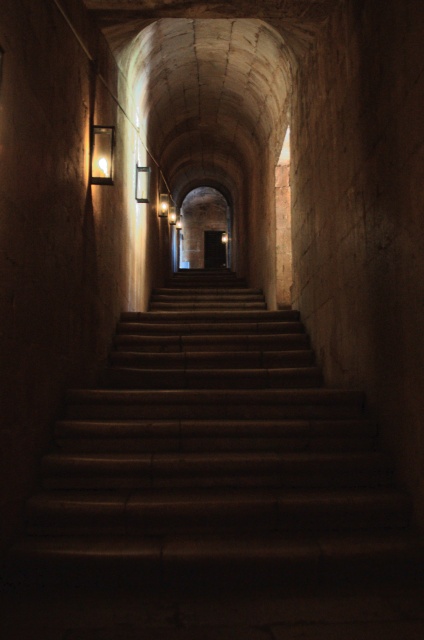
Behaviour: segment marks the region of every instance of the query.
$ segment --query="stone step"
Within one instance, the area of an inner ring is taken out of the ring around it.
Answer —
[[[122,491],[112,492],[90,491],[59,491],[38,494],[29,500],[27,507],[27,531],[32,535],[91,535],[95,534],[146,535],[165,535],[174,533],[230,531],[246,532],[258,530],[267,531],[318,531],[371,529],[381,527],[386,529],[405,528],[410,523],[411,511],[411,501],[400,491],[385,489],[369,489],[304,491],[269,489],[185,489],[171,489],[147,491]]]
[[[120,334],[115,337],[114,344],[116,350],[146,353],[216,352],[225,350],[235,352],[298,350],[304,350],[309,348],[309,338],[305,333],[267,334],[251,334],[239,335],[235,334],[201,335],[177,335],[154,335]]]
[[[83,390],[70,390],[67,395],[66,418],[99,419],[223,419],[326,419],[347,418],[351,419],[363,417],[363,394],[353,391],[320,388],[316,389],[213,390]]]
[[[236,273],[228,268],[218,267],[220,268],[208,268],[182,269],[172,274],[171,279],[176,279],[185,277],[189,278],[193,277],[194,278],[204,279],[213,278],[217,279],[236,278],[238,277]]]
[[[165,281],[165,288],[183,288],[187,287],[192,288],[208,288],[219,289],[224,288],[226,289],[235,288],[239,289],[244,288],[248,288],[246,280],[239,278],[221,278],[217,279],[212,277],[208,278],[184,277],[176,277],[172,280]]]
[[[379,452],[319,453],[279,453],[259,452],[179,453],[131,454],[105,453],[92,454],[66,453],[49,453],[43,457],[41,464],[42,485],[44,489],[134,489],[191,487],[196,488],[234,488],[255,487],[318,488],[322,487],[341,488],[377,487],[391,484],[393,480],[393,470],[389,460]]]
[[[78,586],[92,584],[127,585],[132,583],[154,587],[192,588],[196,585],[215,584],[222,589],[224,585],[260,585],[274,584],[291,586],[337,584],[385,578],[393,580],[402,575],[421,575],[424,555],[422,539],[416,534],[406,531],[361,531],[353,532],[319,533],[315,536],[273,532],[265,534],[261,532],[246,534],[224,532],[212,534],[177,534],[165,536],[77,536],[25,537],[14,544],[2,573],[21,584],[65,584]]]
[[[298,311],[289,309],[277,311],[258,310],[248,311],[211,311],[155,312],[125,312],[121,313],[121,322],[164,323],[173,326],[174,323],[183,324],[188,322],[193,324],[204,323],[211,325],[217,322],[222,324],[227,322],[236,325],[243,323],[260,323],[262,324],[270,322],[290,322],[299,321],[300,315]]]
[[[312,350],[296,350],[294,351],[270,351],[232,352],[228,351],[214,352],[144,353],[117,351],[111,353],[109,358],[112,365],[149,369],[163,369],[179,371],[191,370],[228,369],[251,369],[265,368],[272,369],[288,367],[300,367],[314,364],[314,354]]]
[[[296,421],[272,420],[255,421],[251,420],[236,421],[216,420],[185,420],[107,421],[61,420],[55,424],[55,442],[57,447],[64,451],[93,453],[106,452],[170,452],[263,451],[310,452],[353,451],[371,451],[376,449],[377,428],[375,422],[363,419],[359,420]]]
[[[235,309],[246,310],[256,310],[266,309],[266,303],[262,301],[258,302],[208,302],[181,302],[177,301],[173,302],[159,302],[151,301],[149,308],[152,312],[157,310],[162,311],[167,310],[171,311],[186,310],[216,310],[220,309],[227,310]]]
[[[238,289],[231,287],[227,289],[221,287],[214,290],[213,288],[209,287],[208,288],[196,287],[191,288],[184,287],[180,289],[176,287],[164,287],[160,288],[156,288],[152,290],[152,296],[163,295],[167,296],[194,295],[202,295],[226,297],[231,295],[231,297],[241,295],[243,296],[248,295],[263,295],[263,291],[261,289],[249,288],[245,287]]]
[[[194,293],[183,293],[181,289],[178,295],[172,295],[153,293],[151,299],[151,303],[169,302],[174,303],[190,302],[192,303],[203,302],[212,303],[210,302],[225,303],[239,303],[264,302],[264,298],[263,294],[257,294],[248,292],[244,293],[231,294],[227,291],[225,295],[219,294],[211,294],[206,291]]]
[[[266,389],[289,388],[314,388],[322,385],[322,374],[320,368],[316,367],[261,369],[218,369],[183,371],[178,372],[174,370],[140,369],[116,366],[105,369],[101,376],[101,383],[103,387],[111,389]]]
[[[222,280],[245,279],[240,277],[233,271],[223,269],[220,271],[217,269],[206,270],[196,269],[189,269],[187,270],[181,270],[172,274],[169,279],[171,281],[183,279],[196,279],[200,282],[212,279],[218,281]]]
[[[178,269],[173,275],[173,277],[180,275],[184,276],[193,274],[194,275],[204,276],[215,275],[220,275],[227,276],[236,277],[237,274],[229,267],[218,266],[220,267],[204,267],[198,268]]]
[[[305,333],[304,325],[299,321],[288,322],[247,323],[247,322],[238,325],[226,322],[225,323],[217,322],[211,324],[190,322],[175,323],[171,326],[166,322],[161,323],[143,322],[120,322],[117,326],[117,334],[144,335],[171,335],[175,336],[192,335],[202,335],[207,339],[216,335],[265,335],[269,334],[282,335],[290,333]]]

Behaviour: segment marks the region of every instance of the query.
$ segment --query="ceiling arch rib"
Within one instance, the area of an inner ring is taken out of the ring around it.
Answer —
[[[207,167],[207,176],[201,175],[196,167],[190,164],[181,168],[181,172],[175,175],[174,181],[176,185],[173,192],[176,204],[180,206],[184,198],[189,192],[195,188],[203,186],[213,187],[222,193],[231,206],[235,200],[235,196],[239,191],[240,185],[234,175],[232,177],[226,170],[215,165],[212,167]]]
[[[219,192],[225,199],[228,205],[232,208],[233,204],[232,193],[228,189],[222,182],[212,178],[208,180],[199,182],[195,177],[193,180],[186,183],[183,189],[179,190],[176,195],[176,202],[179,208],[186,197],[189,193],[200,187],[207,187],[212,188]]]

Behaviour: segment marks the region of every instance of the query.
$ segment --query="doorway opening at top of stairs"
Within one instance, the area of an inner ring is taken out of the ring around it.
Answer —
[[[225,230],[206,230],[204,233],[204,268],[213,268],[226,267],[227,265],[226,245],[222,241],[222,235]]]

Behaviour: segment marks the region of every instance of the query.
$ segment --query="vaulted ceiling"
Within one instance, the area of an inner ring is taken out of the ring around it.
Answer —
[[[88,9],[92,11],[115,47],[133,36],[153,20],[164,18],[212,19],[217,18],[254,18],[266,21],[295,42],[298,39],[307,39],[311,37],[319,24],[325,20],[331,10],[338,4],[339,0],[223,0],[220,2],[209,0],[84,0]]]
[[[233,2],[219,2],[187,0],[85,0],[85,4],[95,17],[125,69],[133,89],[133,94],[145,119],[149,142],[174,192],[180,192],[198,184],[221,185],[231,194],[247,180],[260,149],[271,144],[271,152],[278,157],[287,122],[287,110],[292,68],[337,0],[239,0]]]

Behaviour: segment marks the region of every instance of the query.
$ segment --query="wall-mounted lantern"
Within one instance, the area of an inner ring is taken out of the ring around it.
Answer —
[[[177,218],[176,225],[176,229],[180,231],[182,231],[182,221],[181,216],[178,216]]]
[[[169,209],[168,220],[170,225],[176,225],[177,219],[177,215],[176,208],[175,206],[171,206]]]
[[[223,244],[227,244],[228,242],[228,233],[224,232],[223,232],[221,237],[221,241]]]
[[[90,182],[93,184],[106,185],[113,185],[113,163],[115,128],[112,126],[99,126],[93,125],[92,130],[92,146]]]
[[[135,188],[135,198],[138,203],[150,203],[150,181],[151,171],[150,167],[145,167],[136,165]]]
[[[159,211],[159,217],[168,217],[169,203],[169,194],[165,193],[160,194]]]

